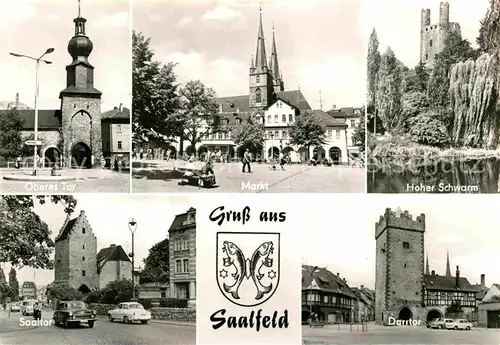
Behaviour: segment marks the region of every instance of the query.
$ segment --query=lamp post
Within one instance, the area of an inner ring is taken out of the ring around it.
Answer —
[[[274,161],[274,134],[272,131],[271,134],[271,160]]]
[[[38,107],[39,85],[39,65],[41,60],[47,64],[51,64],[53,62],[46,60],[42,59],[44,56],[53,52],[55,48],[48,48],[39,58],[35,58],[30,56],[10,52],[12,53],[9,54],[15,57],[27,58],[36,61],[36,75],[35,98],[35,106],[34,129],[34,151],[33,176],[36,176],[37,172],[37,157],[38,123]]]
[[[318,266],[315,266],[311,271],[310,278],[311,278],[310,288],[310,292],[309,311],[309,320],[310,318],[309,326],[312,327],[312,304],[313,300],[312,289],[312,285],[313,281],[314,273],[317,272]]]
[[[128,223],[128,226],[132,236],[132,252],[128,255],[131,257],[132,261],[132,277],[133,297],[134,302],[136,298],[135,293],[135,277],[134,273],[135,269],[134,262],[134,235],[137,228],[137,221],[133,218],[131,218]]]

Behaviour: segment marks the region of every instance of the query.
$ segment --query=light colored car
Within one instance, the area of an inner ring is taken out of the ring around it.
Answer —
[[[21,308],[20,308],[19,304],[15,303],[12,303],[10,307],[10,311],[13,312],[20,312]]]
[[[430,328],[441,329],[445,329],[447,324],[452,322],[454,321],[453,319],[441,318],[433,322],[430,326]]]
[[[33,315],[34,309],[34,305],[38,302],[35,300],[24,300],[22,301],[21,302],[21,307],[20,307],[22,315],[25,316]]]
[[[151,321],[151,314],[149,311],[145,310],[141,303],[133,302],[125,302],[120,304],[114,309],[109,311],[108,314],[109,321],[112,322],[115,320],[119,320],[125,323],[140,322],[143,324],[147,324],[150,319]]]
[[[470,330],[473,328],[473,324],[467,320],[465,319],[457,319],[452,322],[446,324],[446,329],[463,330]]]

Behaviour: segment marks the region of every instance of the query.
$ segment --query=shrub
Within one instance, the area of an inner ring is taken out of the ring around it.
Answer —
[[[187,308],[188,303],[189,302],[185,299],[167,298],[164,298],[160,299],[160,307],[171,308]]]
[[[152,306],[152,300],[150,299],[138,299],[138,301],[141,305],[142,304],[145,309],[150,309]]]
[[[420,144],[425,145],[440,147],[445,146],[449,144],[449,138],[445,124],[438,118],[427,113],[425,114],[419,115],[414,118],[410,121],[410,135],[414,141]]]

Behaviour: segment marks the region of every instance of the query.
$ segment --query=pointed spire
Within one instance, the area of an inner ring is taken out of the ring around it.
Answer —
[[[428,255],[427,253],[426,262],[426,270],[425,274],[428,275],[430,274],[429,263]]]
[[[277,51],[275,37],[275,27],[273,22],[273,33],[272,50],[270,68],[272,74],[275,80],[280,80],[280,73],[278,61]]]
[[[446,275],[447,277],[451,277],[450,261],[449,258],[449,251],[447,251],[447,256],[446,271]]]
[[[265,44],[264,37],[262,21],[262,7],[260,4],[260,18],[258,36],[256,55],[255,66],[259,71],[261,71],[266,67],[267,69],[267,60],[265,48]]]
[[[254,55],[252,54],[251,60],[251,64],[250,68],[253,69],[255,67],[254,60]]]

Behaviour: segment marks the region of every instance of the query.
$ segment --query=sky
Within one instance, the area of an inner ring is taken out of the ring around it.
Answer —
[[[282,71],[286,90],[301,90],[313,108],[320,109],[320,90],[324,110],[331,109],[334,104],[338,107],[363,105],[365,101],[365,51],[363,25],[363,0],[275,0],[262,2],[263,24],[267,58],[271,55],[273,21],[275,26],[279,65]],[[214,88],[219,97],[248,94],[249,70],[252,55],[256,52],[259,18],[259,3],[254,0],[195,1],[191,0],[161,2],[157,1],[136,0],[133,5],[133,28],[151,38],[156,60],[163,62],[178,62],[175,71],[181,84],[191,80],[200,80],[206,85]]]
[[[365,33],[367,38],[375,27],[379,40],[381,53],[385,52],[389,45],[395,53],[396,57],[409,67],[413,67],[419,63],[420,51],[421,9],[431,9],[431,24],[438,24],[439,16],[440,0],[403,1],[399,0],[379,0],[375,1],[367,1],[366,9],[367,11]],[[479,30],[479,23],[484,17],[489,7],[489,0],[476,0],[472,1],[458,0],[450,0],[450,21],[460,23],[462,36],[475,46]]]
[[[147,257],[149,250],[152,246],[168,237],[168,230],[176,215],[186,212],[191,206],[195,206],[192,197],[176,196],[142,195],[75,195],[78,202],[73,218],[80,214],[80,210],[84,210],[94,234],[97,238],[97,251],[112,244],[121,245],[127,253],[131,252],[131,234],[127,224],[132,217],[138,222],[134,240],[135,252],[135,267],[143,266],[143,259]],[[59,204],[47,203],[42,205],[36,204],[35,211],[48,226],[52,233],[52,238],[55,239],[61,229],[66,216],[63,211],[64,207]],[[54,271],[44,270],[35,270],[31,268],[23,268],[18,273],[18,281],[35,281],[37,285],[45,285],[51,283],[54,278]],[[9,264],[3,264],[5,272],[7,276],[10,269]]]
[[[332,197],[330,202],[316,203],[310,212],[314,214],[311,218],[311,226],[304,235],[303,264],[325,267],[345,278],[350,286],[364,285],[373,289],[375,282],[375,224],[388,206],[395,211],[399,205],[403,211],[407,210],[415,217],[423,212],[426,216],[425,251],[429,258],[429,268],[442,276],[446,273],[446,254],[449,249],[451,271],[454,276],[456,266],[460,266],[460,275],[468,279],[471,284],[480,283],[480,275],[485,274],[487,287],[500,282],[500,271],[497,266],[500,261],[498,221],[498,198],[488,195],[434,195],[430,197],[426,195],[363,195],[361,200],[359,195],[337,195]]]
[[[34,108],[35,80],[35,62],[24,58],[17,58],[8,54],[12,52],[32,56],[37,58],[50,47],[56,50],[51,54],[47,55],[47,59],[52,61],[52,65],[40,64],[39,109],[60,109],[59,92],[66,88],[66,73],[65,66],[71,63],[72,59],[67,50],[67,46],[74,33],[74,19],[78,12],[78,0],[0,0],[0,77],[2,81],[9,80],[0,84],[0,101],[15,101],[15,94],[19,92],[20,102]],[[128,0],[81,0],[82,16],[87,19],[86,33],[93,43],[94,48],[89,58],[90,63],[94,66],[94,86],[102,92],[102,111],[110,110],[121,103],[130,108],[131,100],[131,33],[130,6]]]

